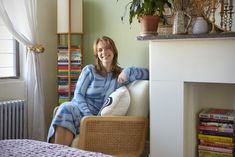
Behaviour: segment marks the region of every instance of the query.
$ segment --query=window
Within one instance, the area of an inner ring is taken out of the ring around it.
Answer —
[[[0,19],[0,78],[18,78],[19,76],[19,44],[9,32],[3,22],[1,18]]]

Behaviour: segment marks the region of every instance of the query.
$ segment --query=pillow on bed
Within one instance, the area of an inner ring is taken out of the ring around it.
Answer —
[[[127,112],[130,105],[130,95],[128,90],[127,87],[123,86],[114,91],[105,102],[100,112],[100,115],[103,116],[122,116],[126,115]]]

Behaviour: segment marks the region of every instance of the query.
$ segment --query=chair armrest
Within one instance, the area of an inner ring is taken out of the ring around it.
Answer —
[[[134,156],[138,157],[143,152],[147,134],[148,122],[147,118],[142,117],[122,116],[87,116],[82,119],[80,129],[79,142],[78,144],[80,149],[82,149],[91,151],[95,151],[104,153],[117,156],[127,156],[129,157]]]

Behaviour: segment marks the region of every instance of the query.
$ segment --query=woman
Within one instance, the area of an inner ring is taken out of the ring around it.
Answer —
[[[94,115],[98,115],[98,114],[104,103],[111,93],[115,91],[118,88],[131,82],[135,80],[143,80],[149,78],[149,74],[148,69],[131,67],[132,68],[124,68],[122,71],[122,68],[118,66],[118,53],[117,49],[113,40],[108,37],[104,36],[95,41],[93,46],[95,59],[95,66],[91,65],[88,65],[84,67],[79,78],[77,82],[76,87],[72,101],[61,104],[53,120],[49,129],[48,136],[48,142],[66,145],[70,146],[75,135],[79,133],[80,120],[85,116]]]

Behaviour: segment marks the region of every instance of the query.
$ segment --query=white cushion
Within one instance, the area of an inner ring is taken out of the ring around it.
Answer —
[[[130,116],[136,116],[147,117],[149,112],[149,81],[147,80],[136,80],[128,85],[127,87],[129,91],[131,100],[130,106],[127,115]]]
[[[114,91],[105,102],[103,106],[103,108],[100,113],[101,116],[122,116],[126,115],[127,112],[130,104],[130,95],[128,90],[127,87],[123,86]]]

